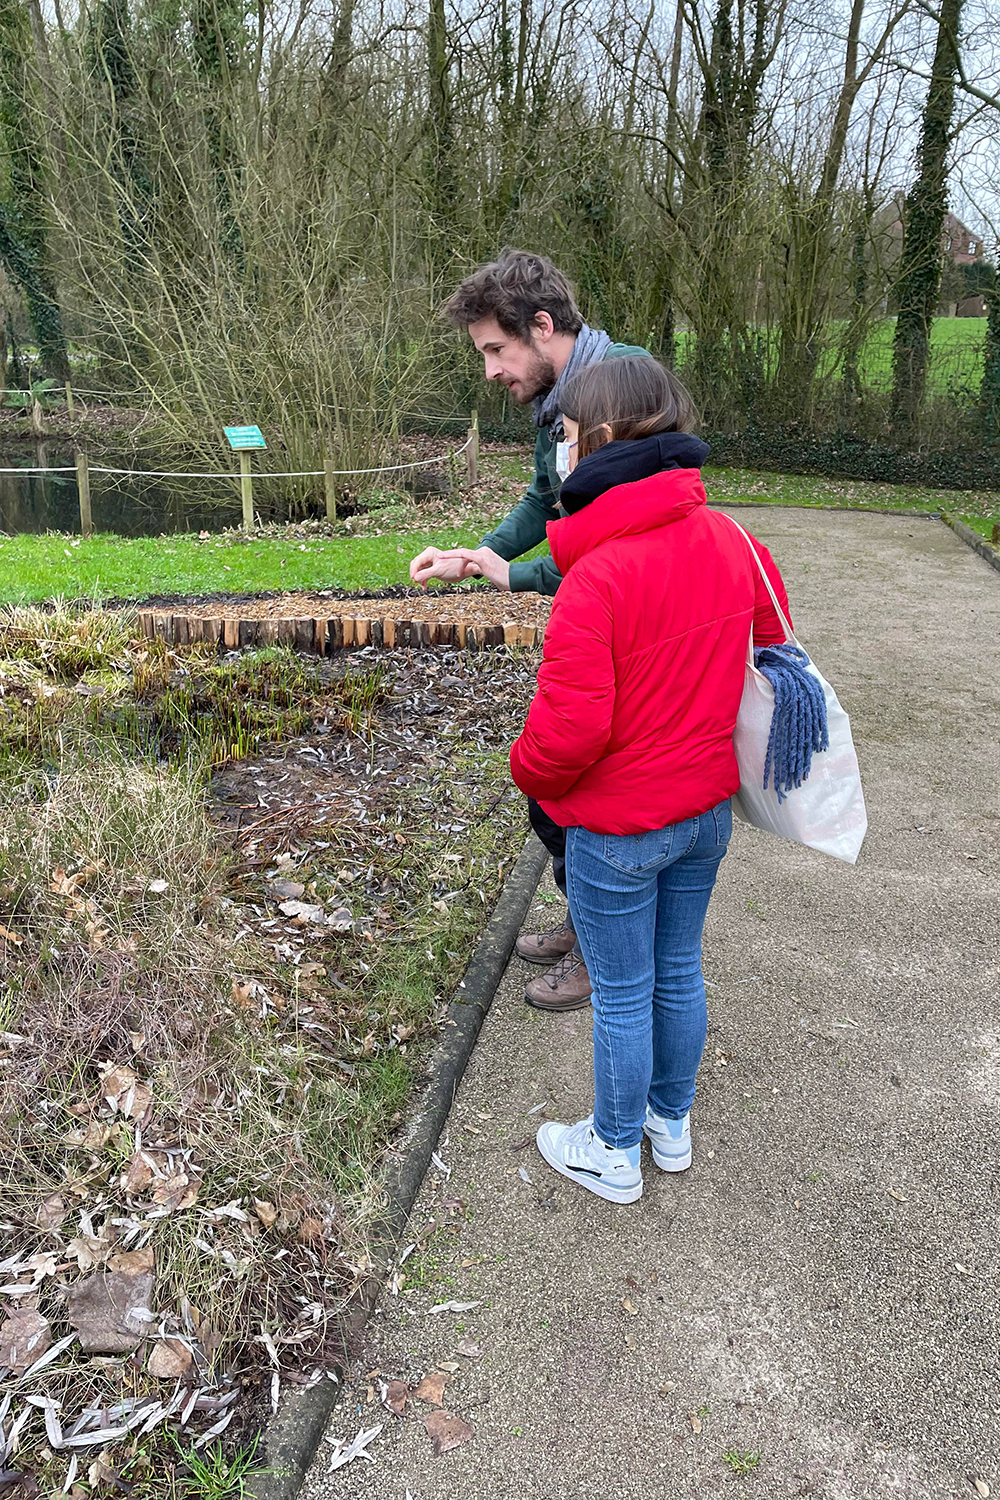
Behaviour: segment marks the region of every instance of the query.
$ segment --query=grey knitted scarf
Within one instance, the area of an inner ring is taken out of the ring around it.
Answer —
[[[539,428],[551,425],[560,414],[562,393],[571,378],[581,370],[601,360],[612,343],[610,336],[604,330],[593,330],[585,322],[577,336],[568,362],[552,388],[547,394],[535,398],[533,404],[533,415],[535,423]]]

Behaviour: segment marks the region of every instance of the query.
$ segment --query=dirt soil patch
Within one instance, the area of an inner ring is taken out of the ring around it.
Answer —
[[[324,591],[313,593],[284,593],[265,597],[228,599],[220,612],[220,600],[184,601],[175,604],[175,612],[198,618],[218,617],[221,611],[227,617],[264,620],[294,618],[319,618],[352,613],[370,618],[391,619],[424,619],[451,623],[464,622],[471,625],[513,623],[542,627],[548,622],[552,601],[533,593],[511,593],[481,586],[470,590],[388,591],[381,593],[350,594]]]

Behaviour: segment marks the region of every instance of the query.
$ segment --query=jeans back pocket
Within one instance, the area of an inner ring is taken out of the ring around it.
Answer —
[[[714,816],[716,832],[716,841],[718,845],[726,845],[731,841],[733,830],[733,816],[731,799],[727,799],[719,804],[708,814],[702,815],[705,817]]]
[[[627,873],[642,873],[670,861],[675,833],[685,825],[679,824],[637,834],[615,835],[604,835],[603,858],[609,864]]]

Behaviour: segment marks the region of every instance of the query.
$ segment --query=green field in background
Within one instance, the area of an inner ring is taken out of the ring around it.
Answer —
[[[963,404],[978,399],[983,370],[983,354],[987,320],[983,318],[940,318],[934,320],[931,331],[931,356],[928,377],[928,394],[949,397]],[[887,393],[892,387],[892,353],[896,318],[886,318],[873,326],[859,360],[859,372],[863,383],[874,392]],[[841,378],[841,365],[838,341],[848,326],[842,321],[836,321],[829,326],[817,369],[819,378]],[[767,355],[768,374],[773,376],[777,362],[779,334],[777,329],[761,330],[759,334]],[[679,371],[683,377],[683,366],[694,346],[694,334],[690,329],[677,333]]]

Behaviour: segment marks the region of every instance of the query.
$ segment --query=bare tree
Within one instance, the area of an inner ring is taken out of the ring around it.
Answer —
[[[808,411],[819,352],[818,337],[832,291],[830,269],[835,250],[837,191],[853,109],[859,93],[883,58],[895,31],[911,4],[911,0],[902,0],[887,17],[863,64],[860,59],[862,27],[866,0],[853,0],[847,27],[843,72],[815,190],[800,209],[796,204],[789,215],[787,269],[776,384],[777,405],[783,410]],[[857,239],[854,246],[855,300],[860,289]]]

